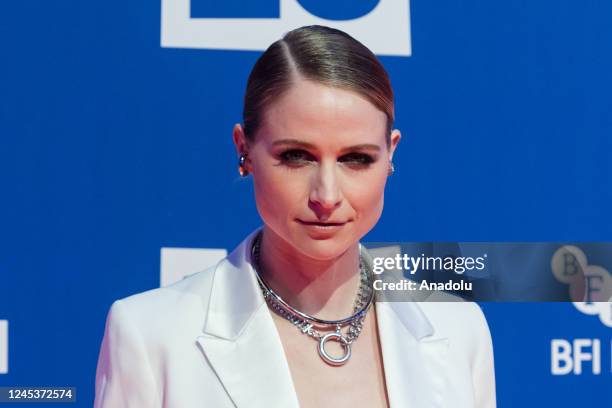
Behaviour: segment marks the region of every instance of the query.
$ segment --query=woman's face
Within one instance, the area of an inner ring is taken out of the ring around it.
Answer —
[[[252,142],[247,147],[240,125],[236,126],[233,137],[240,152],[248,151],[247,167],[253,176],[257,208],[267,228],[282,245],[289,245],[304,255],[317,260],[329,260],[341,255],[371,229],[377,222],[383,209],[384,189],[393,152],[400,138],[399,131],[393,131],[390,147],[386,142],[386,115],[363,97],[351,91],[331,87],[307,80],[300,80],[278,99],[266,108],[261,125]]]

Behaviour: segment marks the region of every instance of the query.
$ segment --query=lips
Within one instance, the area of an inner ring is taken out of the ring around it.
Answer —
[[[347,223],[345,222],[327,222],[311,221],[307,221],[299,219],[297,219],[298,222],[304,225],[315,226],[326,227],[341,226]]]

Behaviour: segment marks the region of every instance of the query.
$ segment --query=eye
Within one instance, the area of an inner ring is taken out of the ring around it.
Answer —
[[[349,153],[339,158],[339,161],[354,167],[367,167],[376,161],[375,157],[368,154],[362,153]]]
[[[298,149],[291,149],[283,152],[279,154],[279,158],[282,163],[289,165],[295,165],[306,164],[316,159],[313,155],[304,150]]]

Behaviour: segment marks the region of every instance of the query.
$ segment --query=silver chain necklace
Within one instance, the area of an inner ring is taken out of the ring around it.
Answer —
[[[369,271],[360,247],[360,260],[359,264],[360,276],[360,285],[354,304],[354,315],[338,320],[328,320],[320,319],[297,310],[282,299],[277,293],[273,291],[262,276],[260,262],[260,249],[262,232],[254,238],[252,249],[252,256],[258,281],[265,300],[273,311],[293,324],[304,334],[318,340],[318,351],[321,358],[327,363],[334,366],[339,366],[345,364],[351,356],[351,344],[356,341],[362,330],[365,318],[374,298],[374,292],[371,282],[372,275]],[[331,340],[341,342],[344,352],[341,357],[335,357],[329,354],[325,348],[326,342]],[[324,335],[313,327],[317,326],[332,327],[336,330]],[[346,334],[342,333],[342,327],[349,326]]]

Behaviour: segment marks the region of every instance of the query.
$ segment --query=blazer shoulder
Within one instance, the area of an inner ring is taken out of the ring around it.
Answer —
[[[469,371],[474,397],[474,407],[491,408],[496,407],[495,377],[493,344],[489,327],[481,307],[476,302],[456,301],[447,302],[427,302],[420,305],[434,327],[435,336],[446,337],[454,359],[463,363],[456,362],[456,364],[466,367]]]
[[[120,310],[122,315],[128,316],[130,321],[142,332],[161,330],[167,332],[170,327],[177,327],[181,325],[188,327],[191,322],[199,326],[202,322],[203,317],[207,311],[214,274],[216,267],[211,267],[200,272],[190,275],[183,279],[166,287],[156,288],[129,296],[115,301],[111,307],[109,314],[109,319]]]
[[[453,297],[453,299],[449,298],[439,302],[424,302],[420,303],[421,308],[434,328],[436,335],[447,337],[460,342],[470,348],[474,345],[484,342],[490,342],[490,331],[485,316],[480,307],[477,303],[465,301],[457,297]]]

